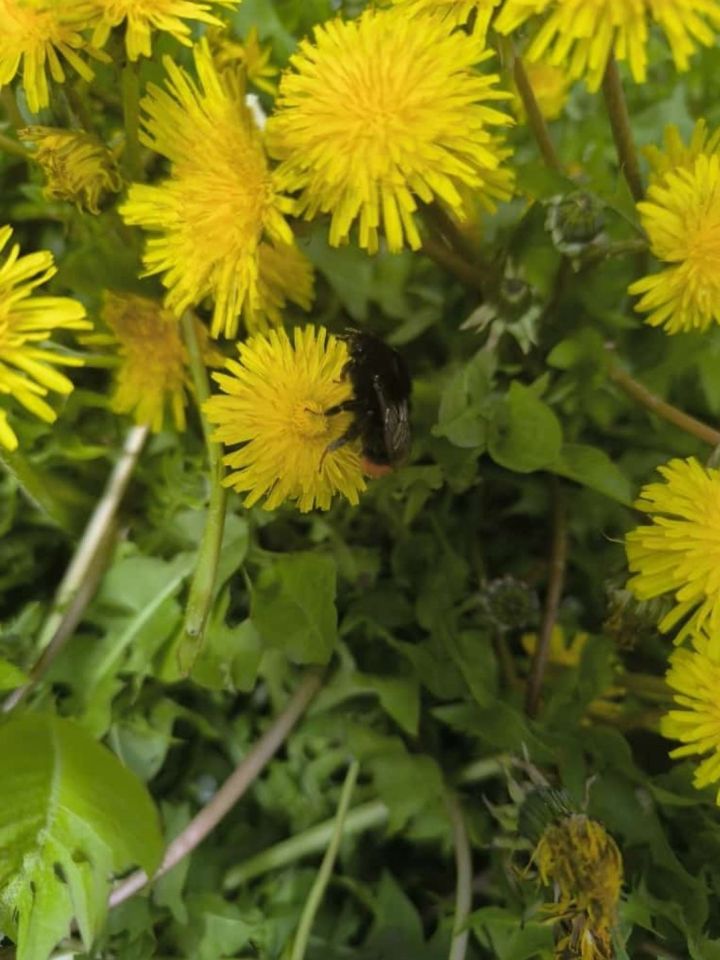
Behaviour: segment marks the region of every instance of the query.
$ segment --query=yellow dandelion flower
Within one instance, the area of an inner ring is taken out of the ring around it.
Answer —
[[[720,127],[710,135],[706,120],[700,118],[695,125],[689,143],[685,144],[677,127],[673,124],[667,125],[664,132],[664,150],[652,144],[641,149],[651,168],[651,184],[663,182],[665,175],[680,168],[688,170],[692,169],[696,160],[702,154],[711,155],[720,151]]]
[[[617,909],[623,881],[623,863],[617,844],[600,823],[581,814],[572,814],[549,825],[544,831],[531,858],[537,867],[542,883],[554,887],[555,903],[548,909],[562,924],[565,933],[557,944],[558,955],[569,955],[586,960],[611,960],[615,956],[612,946],[612,930],[616,922]]]
[[[80,208],[95,214],[100,213],[100,204],[107,193],[118,193],[122,187],[122,178],[114,155],[96,136],[77,130],[70,130],[40,126],[35,126],[19,131],[19,138],[33,142],[38,147],[33,156],[45,175],[46,183],[43,191],[46,198],[53,200],[65,200],[75,203]]]
[[[630,572],[634,574],[627,586],[637,598],[644,601],[666,594],[673,594],[677,605],[659,621],[660,630],[669,631],[687,617],[677,639],[679,643],[689,632],[705,628],[715,635],[720,628],[720,470],[702,466],[694,457],[686,460],[674,459],[658,469],[664,480],[644,486],[634,507],[651,516],[652,523],[638,527],[626,535],[626,550]]]
[[[565,67],[556,65],[543,61],[527,63],[526,70],[531,87],[540,111],[547,120],[556,119],[562,112],[567,100],[569,88],[572,82]],[[515,95],[513,102],[513,108],[519,120],[523,122],[526,118],[524,106],[519,95]]]
[[[537,14],[541,19],[526,54],[530,61],[544,59],[558,66],[567,65],[572,79],[585,77],[591,92],[599,88],[609,55],[613,54],[618,60],[627,61],[634,81],[645,82],[647,70],[647,49],[650,25],[657,24],[666,35],[677,70],[687,70],[690,56],[699,45],[712,46],[715,36],[713,28],[720,26],[720,2],[716,0],[507,0],[493,26],[501,33],[509,34]]]
[[[683,745],[670,751],[670,756],[676,758],[700,755],[707,755],[695,770],[694,783],[699,790],[720,780],[720,646],[703,633],[693,635],[693,649],[679,649],[672,654],[666,678],[668,684],[675,691],[674,698],[677,708],[668,712],[661,720],[660,731],[665,737],[679,741]],[[720,805],[720,789],[716,799]]]
[[[0,87],[10,83],[20,70],[30,112],[36,113],[50,102],[46,67],[55,82],[63,82],[65,78],[61,57],[84,79],[90,81],[94,73],[81,56],[80,51],[98,59],[107,59],[88,44],[81,32],[93,15],[91,0],[63,0],[62,4],[54,0],[0,0]]]
[[[23,256],[19,256],[19,245],[15,244],[0,261],[0,397],[12,398],[37,417],[51,424],[58,416],[44,398],[51,390],[65,396],[73,390],[73,383],[55,368],[59,365],[82,366],[82,360],[57,353],[49,341],[54,330],[87,330],[92,326],[85,318],[85,309],[79,302],[65,297],[33,296],[34,290],[57,273],[50,251],[41,251]],[[7,412],[3,410],[0,414],[0,443],[11,451],[17,448],[18,440],[8,421]],[[0,230],[0,252],[5,248],[12,235],[12,228],[4,225]]]
[[[127,223],[141,226],[159,235],[148,238],[144,259],[147,275],[160,274],[167,290],[166,305],[177,314],[207,297],[214,298],[212,335],[234,337],[241,312],[250,330],[265,325],[267,315],[277,320],[277,304],[287,298],[302,305],[310,301],[307,280],[296,290],[287,282],[276,288],[272,268],[261,277],[261,262],[273,261],[273,257],[260,255],[266,245],[285,253],[295,240],[284,215],[293,205],[278,191],[274,175],[269,170],[261,138],[231,70],[220,74],[204,41],[194,49],[199,84],[167,57],[164,62],[169,78],[167,91],[150,84],[142,105],[145,110],[143,143],[171,160],[170,177],[158,185],[133,184],[120,210]],[[298,256],[293,255],[292,271],[299,274]]]
[[[646,322],[653,326],[662,326],[670,334],[694,330],[705,331],[715,322],[720,323],[720,155],[701,154],[689,168],[679,167],[664,174],[662,181],[654,183],[649,189],[646,200],[637,204],[643,226],[648,236],[653,254],[666,265],[660,272],[641,278],[628,287],[629,294],[642,296],[635,306],[636,311],[647,313]]]
[[[281,79],[277,109],[267,126],[269,150],[282,161],[276,173],[282,188],[300,192],[297,211],[309,219],[320,213],[331,213],[330,244],[344,243],[355,220],[359,221],[359,245],[375,253],[381,228],[391,251],[399,251],[405,243],[417,250],[421,242],[415,218],[418,200],[428,203],[437,198],[461,217],[464,208],[459,187],[465,185],[483,193],[488,175],[500,165],[490,127],[512,121],[487,103],[510,96],[494,88],[499,77],[475,72],[473,67],[492,56],[479,37],[450,29],[439,16],[408,17],[401,6],[381,11],[368,10],[359,18],[348,22],[336,19],[316,27],[314,42],[303,41]]]
[[[364,487],[357,444],[348,444],[328,454],[327,447],[347,429],[351,415],[344,413],[326,417],[324,411],[350,398],[352,389],[341,373],[348,360],[347,346],[320,327],[295,328],[292,344],[284,329],[275,329],[239,344],[240,361],[227,360],[227,372],[212,374],[225,395],[214,395],[204,404],[207,417],[217,428],[213,438],[227,445],[243,444],[238,450],[226,454],[224,461],[231,471],[223,482],[237,491],[246,493],[245,504],[250,507],[264,497],[263,509],[273,510],[286,500],[294,501],[300,511],[306,512],[314,508],[329,509],[333,495],[339,492],[355,506]]]
[[[253,27],[242,42],[234,41],[217,31],[209,37],[216,63],[222,68],[237,65],[241,66],[249,83],[274,97],[277,90],[276,78],[280,69],[271,63],[272,49],[269,45],[263,47],[260,43],[257,29]]]
[[[136,294],[119,294],[106,291],[103,297],[101,317],[111,331],[117,345],[119,361],[116,371],[111,406],[114,411],[123,414],[132,414],[137,424],[146,424],[156,433],[162,428],[165,408],[169,407],[176,429],[185,430],[186,391],[190,388],[187,353],[181,337],[177,318],[156,301]]]
[[[96,20],[92,41],[98,47],[104,46],[113,28],[126,21],[125,45],[129,60],[136,61],[140,56],[151,57],[151,39],[153,31],[169,33],[184,46],[192,46],[192,30],[185,20],[192,20],[208,24],[219,25],[223,24],[211,11],[212,6],[228,8],[236,7],[240,0],[162,0],[91,0]]]
[[[439,14],[450,26],[457,26],[465,24],[472,18],[472,31],[485,39],[493,13],[500,4],[502,0],[393,0],[393,3],[401,7],[408,15],[425,14]]]

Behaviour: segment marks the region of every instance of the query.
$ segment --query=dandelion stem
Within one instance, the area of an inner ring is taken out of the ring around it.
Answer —
[[[469,263],[460,257],[446,244],[433,236],[429,235],[423,239],[422,250],[428,257],[457,278],[468,287],[475,289],[483,293],[483,283],[478,271]]]
[[[2,152],[28,160],[31,160],[31,152],[18,141],[0,132],[0,152]]]
[[[130,180],[141,180],[140,147],[139,137],[140,117],[139,103],[140,87],[138,69],[138,65],[128,59],[123,68],[121,76],[121,91],[126,140],[125,155],[125,167]]]
[[[161,865],[155,875],[154,880],[165,874],[197,847],[239,800],[261,773],[288,736],[321,686],[322,675],[315,670],[306,674],[282,711],[263,735],[246,754],[222,786],[167,848]],[[119,905],[141,890],[148,882],[148,875],[142,869],[130,875],[113,890],[109,902],[111,908]]]
[[[103,495],[96,505],[79,542],[72,560],[58,588],[54,602],[38,638],[38,646],[41,652],[36,662],[30,670],[28,683],[11,693],[2,705],[2,712],[9,712],[20,703],[47,670],[74,631],[99,582],[114,539],[116,514],[149,432],[146,426],[135,426],[128,432],[122,451],[108,479]]]
[[[548,659],[551,637],[556,621],[564,584],[567,553],[567,532],[565,500],[557,478],[551,477],[554,506],[553,533],[549,567],[549,578],[543,618],[538,643],[533,656],[526,693],[526,711],[529,716],[535,716],[538,709],[543,681]]]
[[[631,129],[629,115],[617,64],[614,56],[610,54],[606,67],[602,84],[604,97],[620,166],[627,182],[634,200],[638,203],[643,197],[644,193],[637,154]]]
[[[11,451],[0,448],[0,462],[14,478],[19,487],[28,499],[60,528],[69,533],[76,533],[79,527],[80,505],[81,497],[64,482],[47,474],[41,474],[24,455],[17,450]]]
[[[314,920],[331,876],[343,835],[349,806],[356,783],[359,770],[357,760],[350,764],[342,789],[335,819],[333,833],[312,887],[305,903],[294,940],[289,960],[303,960]]]
[[[452,827],[456,869],[456,891],[453,935],[448,960],[464,960],[466,954],[469,934],[467,927],[467,921],[472,905],[472,860],[471,849],[465,822],[461,807],[456,797],[451,794],[446,798]]]
[[[512,50],[513,77],[527,116],[528,124],[533,134],[544,162],[549,169],[562,172],[562,166],[556,152],[544,117],[539,107],[522,58]]]
[[[720,432],[701,421],[685,413],[681,410],[657,396],[615,364],[610,364],[608,371],[609,378],[629,396],[641,405],[664,420],[714,447],[720,445]]]
[[[211,429],[203,410],[203,404],[210,394],[207,372],[201,353],[194,316],[187,311],[181,320],[185,342],[189,355],[191,372],[208,455],[210,482],[210,492],[207,515],[195,571],[190,587],[182,638],[177,652],[180,669],[184,673],[188,673],[203,645],[205,629],[213,599],[224,529],[227,501],[227,490],[222,484],[224,473],[220,446],[211,439]]]

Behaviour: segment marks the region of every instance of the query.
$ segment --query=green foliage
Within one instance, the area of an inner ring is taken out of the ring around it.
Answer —
[[[160,860],[162,842],[154,806],[146,791],[109,751],[98,745],[73,722],[44,714],[31,714],[6,721],[0,728],[0,752],[3,758],[3,801],[0,816],[2,847],[0,854],[0,924],[18,943],[18,960],[44,960],[75,918],[87,949],[104,921],[107,906],[108,876],[138,864],[151,874]]]
[[[93,560],[73,583],[84,527],[118,465],[131,420],[112,409],[117,347],[57,336],[62,357],[84,357],[85,366],[68,368],[75,390],[53,398],[57,421],[46,424],[15,403],[18,454],[0,453],[0,692],[9,715],[0,717],[0,958],[16,948],[18,960],[56,957],[287,960],[332,831],[345,773],[355,759],[361,768],[334,869],[315,918],[304,960],[550,960],[573,918],[552,922],[553,885],[539,883],[527,808],[543,797],[542,827],[571,811],[600,820],[622,851],[625,881],[612,935],[615,960],[661,957],[720,960],[720,823],[714,787],[694,788],[695,757],[672,761],[658,723],[673,701],[663,678],[673,643],[658,631],[665,599],[639,603],[628,593],[623,535],[642,520],[632,505],[657,466],[676,456],[708,460],[711,447],[623,389],[619,372],[686,414],[716,426],[720,405],[720,329],[670,336],[643,323],[627,286],[659,268],[646,248],[638,212],[621,170],[603,100],[576,82],[562,114],[548,125],[563,171],[547,166],[524,119],[508,133],[517,188],[511,200],[479,213],[468,190],[466,223],[450,221],[444,204],[417,211],[423,248],[369,256],[355,241],[330,247],[327,214],[287,222],[316,273],[313,310],[283,309],[286,328],[313,322],[337,334],[354,325],[399,349],[412,374],[412,454],[402,469],[369,482],[357,508],[337,499],[329,511],[300,514],[287,504],[269,513],[229,492],[217,568],[208,581],[205,629],[187,645],[186,616],[213,497],[198,385],[187,383],[187,430],[166,427],[147,439]],[[130,181],[121,27],[91,83],[69,74],[40,116],[30,115],[20,80],[4,85],[0,99],[0,225],[11,222],[23,253],[52,249],[59,270],[39,293],[79,299],[102,335],[101,306],[105,290],[161,297],[161,282],[143,275],[144,237],[117,212]],[[648,81],[637,85],[620,66],[637,146],[661,144],[664,123],[676,122],[687,141],[697,117],[720,124],[720,49],[702,49],[679,76],[656,29],[650,39]],[[18,128],[37,123],[90,129],[120,157],[124,191],[105,198],[98,216],[44,196],[42,171],[21,150]],[[255,28],[278,68],[332,15],[358,16],[365,0],[244,0],[235,10],[214,8],[240,42]],[[143,893],[108,910],[110,885],[134,868],[155,871],[165,845],[182,835],[248,757],[251,769],[240,795],[201,843]],[[320,691],[261,771],[255,753],[304,678],[322,674]],[[154,30],[152,56],[137,61],[139,87],[166,82],[162,54],[191,68],[188,49]],[[556,626],[537,704],[528,704],[529,677],[548,605]],[[137,165],[147,185],[166,176],[168,163],[144,144]],[[510,48],[491,30],[492,68],[511,88]],[[458,885],[456,804],[467,836],[472,876]],[[552,547],[561,540],[568,554],[556,610],[547,602],[560,565]],[[469,894],[464,955],[457,952],[456,904]],[[236,343],[219,340],[212,349],[236,360]],[[226,199],[219,187],[209,209],[222,213]],[[206,325],[211,298],[192,307]],[[261,90],[259,102],[271,114],[274,97]],[[6,348],[0,302],[0,367]],[[192,22],[194,40],[208,25]]]

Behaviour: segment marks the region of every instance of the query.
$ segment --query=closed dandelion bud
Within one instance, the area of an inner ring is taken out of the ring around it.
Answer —
[[[569,256],[577,256],[587,246],[597,241],[604,229],[605,221],[602,206],[599,200],[589,193],[579,191],[574,193],[552,198],[549,203],[545,226],[550,233],[554,244],[559,251]]]
[[[122,187],[122,180],[114,154],[96,137],[83,131],[35,126],[20,131],[20,137],[35,144],[34,159],[42,169],[45,176],[44,194],[47,199],[68,201],[76,204],[79,208],[94,214],[100,214],[100,204],[108,193],[118,193]]]
[[[524,582],[508,575],[497,579],[484,582],[478,595],[478,601],[482,614],[488,625],[498,630],[513,630],[535,625],[538,619],[540,606],[536,592]]]
[[[622,858],[616,843],[599,822],[581,814],[572,814],[548,825],[542,834],[532,855],[532,861],[537,868],[540,883],[553,890],[553,903],[546,906],[547,912],[557,918],[557,955],[585,960],[612,960],[614,953],[612,946],[612,935],[623,878]]]

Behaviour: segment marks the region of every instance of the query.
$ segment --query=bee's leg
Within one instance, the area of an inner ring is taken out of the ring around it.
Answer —
[[[331,416],[336,415],[342,412],[357,412],[362,408],[362,404],[357,399],[352,398],[325,410],[323,412],[325,416]]]
[[[319,469],[323,469],[322,468],[326,455],[337,450],[356,439],[361,433],[361,426],[357,421],[353,421],[345,432],[339,437],[326,446],[320,459]],[[332,411],[326,411],[327,414]],[[333,412],[340,412],[339,410]]]

